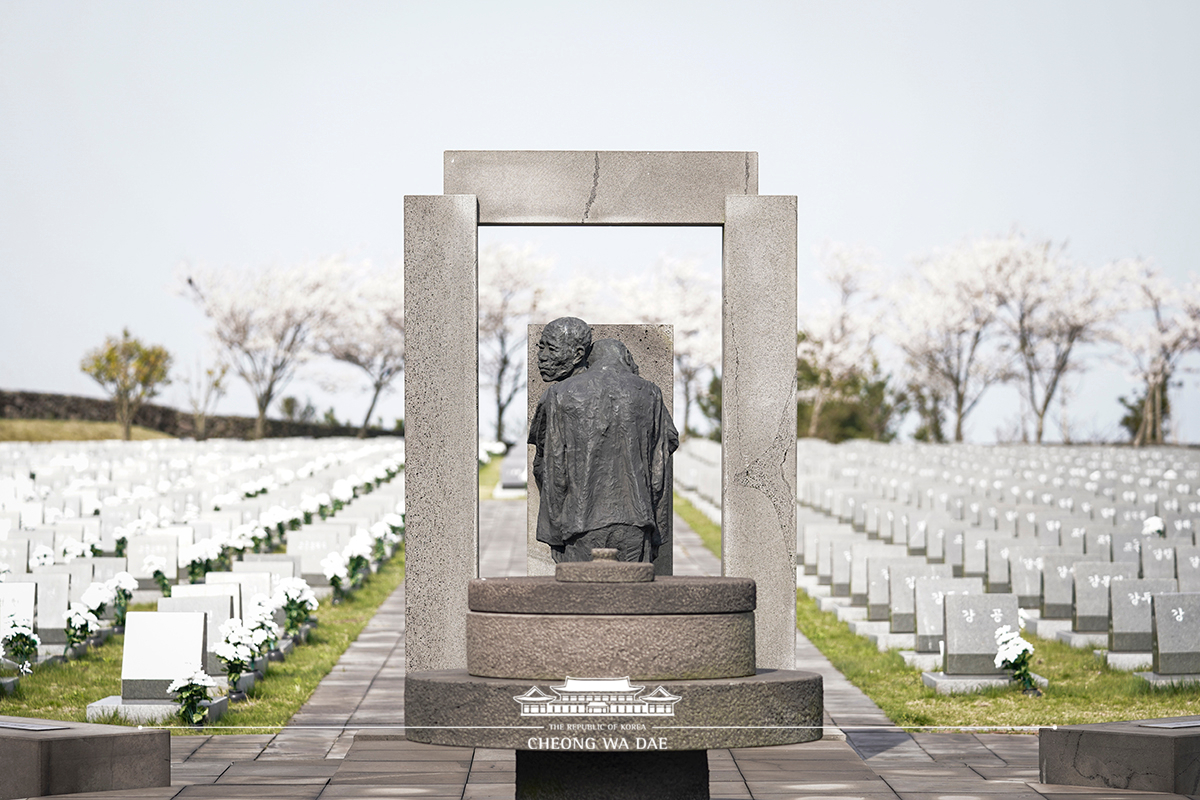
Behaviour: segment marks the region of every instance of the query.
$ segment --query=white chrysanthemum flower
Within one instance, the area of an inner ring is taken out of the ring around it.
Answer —
[[[38,545],[33,551],[30,556],[29,563],[30,567],[49,566],[54,563],[54,554],[52,549],[44,545]]]
[[[105,582],[92,582],[84,591],[79,601],[94,613],[115,601],[116,597],[115,590]]]
[[[340,552],[335,551],[328,554],[321,562],[321,566],[326,579],[332,582],[335,578],[344,584],[349,578],[345,559]]]
[[[1157,516],[1151,516],[1143,521],[1142,535],[1146,536],[1155,535],[1161,536],[1165,535],[1165,524],[1162,518]]]

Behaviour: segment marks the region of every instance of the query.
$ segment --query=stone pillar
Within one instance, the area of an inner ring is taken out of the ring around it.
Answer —
[[[752,578],[757,582],[756,643],[759,668],[790,669],[794,667],[795,621],[796,403],[797,199],[793,196],[727,196],[723,244],[723,370],[722,461],[723,571],[726,576]]]
[[[615,338],[627,347],[639,368],[639,375],[660,387],[668,411],[673,417],[674,357],[672,324],[592,324],[593,341],[606,338]],[[528,472],[527,493],[527,575],[554,575],[555,569],[549,546],[535,540],[540,497],[533,473],[534,446],[526,444]],[[528,324],[527,367],[527,422],[522,441],[528,436],[528,425],[547,386],[541,379],[537,366],[537,349],[544,323]],[[673,575],[672,531],[668,529],[664,534],[664,544],[655,563],[657,575]]]
[[[467,581],[478,577],[478,294],[477,235],[478,207],[475,195],[405,196],[404,243],[406,348],[405,404],[406,416],[406,665],[408,673],[466,667]]]

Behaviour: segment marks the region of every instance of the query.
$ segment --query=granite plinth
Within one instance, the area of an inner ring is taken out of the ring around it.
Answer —
[[[944,663],[944,656],[938,652],[928,652],[905,650],[901,650],[900,654],[907,666],[924,671],[934,671],[939,669]]]
[[[1175,685],[1188,685],[1200,683],[1200,674],[1166,674],[1149,671],[1144,672],[1136,672],[1133,674],[1157,687],[1165,687]]]
[[[746,578],[725,578],[690,576],[658,576],[650,583],[581,583],[560,581],[548,576],[471,580],[468,586],[468,604],[471,611],[518,614],[576,614],[633,615],[704,614],[754,611],[756,597],[754,580]]]
[[[164,730],[140,730],[126,727],[4,716],[0,720],[0,799],[170,786],[171,781],[170,758],[170,734]],[[2,727],[5,725],[30,725],[56,728],[52,730],[24,730]]]
[[[607,738],[610,750],[637,752],[638,739],[657,738],[660,751],[753,747],[806,742],[820,740],[823,709],[822,680],[819,674],[788,670],[760,670],[750,677],[695,681],[656,681],[643,687],[642,696],[648,698],[661,688],[679,700],[673,703],[673,714],[642,715],[628,714],[522,715],[522,704],[514,698],[527,695],[536,685],[528,681],[470,676],[464,669],[407,674],[405,685],[405,725],[408,740],[434,744],[525,750],[550,749],[556,752],[577,749],[573,742],[555,749],[541,739],[580,739],[595,738],[595,747],[604,747]],[[559,680],[535,688],[550,697]]]
[[[922,681],[925,686],[934,689],[936,693],[945,695],[977,693],[989,688],[1002,688],[1012,685],[1012,679],[1007,675],[973,675],[947,674],[943,672],[923,672]],[[1049,685],[1047,679],[1036,674],[1031,674],[1035,685],[1041,688],[1045,688]]]
[[[140,724],[157,724],[172,720],[177,714],[180,707],[178,703],[165,700],[126,700],[117,694],[88,704],[86,713],[89,721],[105,719],[113,715],[126,722]],[[224,696],[208,701],[205,722],[216,722],[228,708],[228,696]]]
[[[1110,651],[1097,651],[1097,656],[1105,658],[1107,664],[1110,669],[1122,671],[1146,670],[1152,668],[1153,658],[1152,652],[1116,652]]]
[[[628,752],[550,752],[518,750],[516,754],[516,800],[610,800],[617,797],[626,800],[706,800],[710,797],[708,757],[706,751]]]
[[[1107,632],[1088,632],[1072,630],[1057,632],[1056,638],[1072,647],[1082,649],[1107,648],[1109,638]]]
[[[1194,795],[1200,791],[1200,716],[1042,728],[1039,733],[1039,770],[1041,783],[1094,787],[1098,789],[1124,789]],[[1184,725],[1188,727],[1147,727],[1161,724]]]
[[[1030,619],[1026,621],[1026,629],[1033,635],[1048,639],[1055,639],[1060,632],[1070,632],[1072,623],[1071,619],[1058,619],[1046,618],[1044,617],[1037,619]]]
[[[467,621],[467,672],[477,676],[526,679],[557,680],[566,675],[627,676],[637,680],[669,680],[741,677],[755,674],[754,614],[750,611],[730,614],[654,615],[541,615],[468,612]]]
[[[650,562],[621,562],[613,560],[602,560],[598,558],[590,562],[564,562],[556,564],[555,579],[561,582],[604,583],[641,583],[655,580],[655,565]]]

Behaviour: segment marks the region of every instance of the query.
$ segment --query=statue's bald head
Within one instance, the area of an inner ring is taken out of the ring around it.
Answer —
[[[590,326],[582,320],[574,317],[562,317],[545,324],[538,346],[538,366],[542,379],[548,382],[559,381],[573,374],[586,364],[592,345],[592,332]]]

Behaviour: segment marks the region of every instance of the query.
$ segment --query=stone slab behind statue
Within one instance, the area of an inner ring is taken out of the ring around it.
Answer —
[[[668,410],[673,416],[673,355],[674,351],[673,324],[591,324],[593,341],[606,338],[614,338],[623,343],[630,352],[639,368],[639,375],[659,387]],[[527,575],[554,575],[554,567],[549,546],[535,539],[540,496],[533,475],[534,446],[525,444],[527,451],[527,538],[528,544]],[[549,384],[541,379],[537,366],[537,347],[544,324],[528,325],[527,378],[527,419],[532,420],[538,403]],[[673,555],[668,545],[660,549],[655,572],[660,575],[673,575]],[[523,443],[528,435],[528,420],[519,439]],[[664,532],[664,544],[670,544],[670,530]]]

